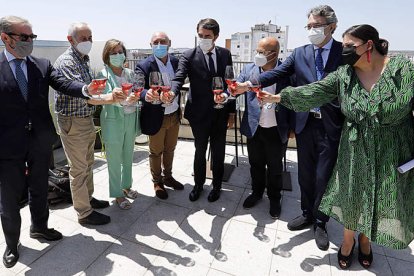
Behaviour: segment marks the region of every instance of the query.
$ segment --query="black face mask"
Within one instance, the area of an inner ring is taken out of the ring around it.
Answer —
[[[343,63],[346,64],[353,66],[360,58],[361,56],[356,53],[356,48],[355,46],[351,46],[349,47],[343,47],[342,54]]]

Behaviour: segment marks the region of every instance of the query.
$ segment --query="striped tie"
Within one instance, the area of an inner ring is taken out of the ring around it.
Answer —
[[[28,84],[25,76],[23,71],[21,67],[22,59],[14,59],[14,62],[16,66],[15,73],[16,71],[16,80],[21,91],[21,93],[26,102],[27,101],[28,93]]]
[[[322,48],[318,48],[317,51],[317,55],[315,60],[317,72],[317,79],[320,80],[323,78],[324,74],[324,68],[322,56],[322,52],[324,49]]]

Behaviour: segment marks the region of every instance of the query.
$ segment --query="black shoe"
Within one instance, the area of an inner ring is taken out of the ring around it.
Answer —
[[[310,219],[302,214],[302,215],[299,216],[288,222],[287,227],[289,230],[294,231],[301,230],[306,228],[314,223],[315,222],[311,219]]]
[[[193,190],[190,192],[189,197],[190,201],[194,201],[198,200],[199,196],[200,197],[202,190],[203,192],[203,187],[194,186]]]
[[[337,257],[338,259],[338,264],[341,269],[346,269],[350,267],[352,263],[353,255],[353,251],[356,243],[354,238],[354,242],[351,250],[349,255],[348,256],[342,255],[341,251],[342,247],[342,246],[339,248]]]
[[[281,203],[280,199],[278,200],[270,200],[270,208],[269,212],[270,216],[274,219],[278,219],[280,217],[281,209]]]
[[[244,201],[243,204],[243,208],[245,209],[249,209],[253,207],[257,204],[257,202],[261,200],[262,197],[254,194],[250,194]]]
[[[62,239],[62,234],[58,231],[52,228],[48,228],[50,229],[47,229],[39,231],[34,230],[30,230],[30,237],[36,239],[42,238],[47,240],[49,241],[53,241]]]
[[[164,200],[168,198],[168,194],[163,184],[161,183],[154,183],[154,187],[155,195],[159,198]]]
[[[82,225],[101,225],[108,224],[110,221],[110,217],[106,215],[93,211],[91,214],[84,218],[80,219],[78,219],[78,222]]]
[[[324,251],[328,250],[329,246],[328,232],[327,234],[325,223],[315,223],[314,230],[315,241],[317,246],[319,249]]]
[[[165,186],[173,188],[175,190],[182,190],[184,189],[184,185],[175,179],[171,176],[172,177],[165,177],[163,178],[163,182]]]
[[[90,204],[93,209],[101,209],[109,207],[109,201],[102,200],[98,200],[98,199],[92,197],[91,201],[90,199]]]
[[[221,188],[213,188],[209,194],[208,196],[208,200],[209,202],[213,202],[217,201],[220,198]]]
[[[370,246],[370,253],[366,255],[367,254],[362,253],[360,243],[360,238],[361,234],[359,234],[358,239],[359,244],[358,249],[358,260],[362,267],[363,267],[366,269],[368,269],[371,265],[373,261],[373,255],[371,245]]]
[[[10,268],[14,266],[17,262],[19,258],[19,254],[17,250],[17,248],[15,252],[13,252],[7,245],[4,253],[3,256],[3,263],[6,268]]]

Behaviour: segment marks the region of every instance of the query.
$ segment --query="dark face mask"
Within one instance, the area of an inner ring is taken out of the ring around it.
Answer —
[[[343,47],[342,54],[343,63],[346,64],[353,66],[360,58],[361,56],[356,53],[356,48],[355,46],[351,46],[349,47]]]

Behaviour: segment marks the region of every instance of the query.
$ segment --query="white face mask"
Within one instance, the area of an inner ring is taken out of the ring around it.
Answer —
[[[88,41],[84,41],[86,42],[81,42],[79,43],[75,46],[78,51],[82,54],[84,55],[88,55],[90,53],[92,46],[92,42]]]
[[[308,37],[310,42],[314,45],[319,45],[325,40],[326,36],[324,33],[325,29],[325,27],[321,27],[317,28],[311,28],[308,32]]]
[[[254,58],[254,62],[256,66],[261,67],[267,64],[268,60],[267,62],[267,57],[265,55],[261,54],[257,53],[259,54],[256,54]]]
[[[199,38],[199,45],[201,49],[205,52],[209,51],[213,46],[213,39],[207,39]]]

